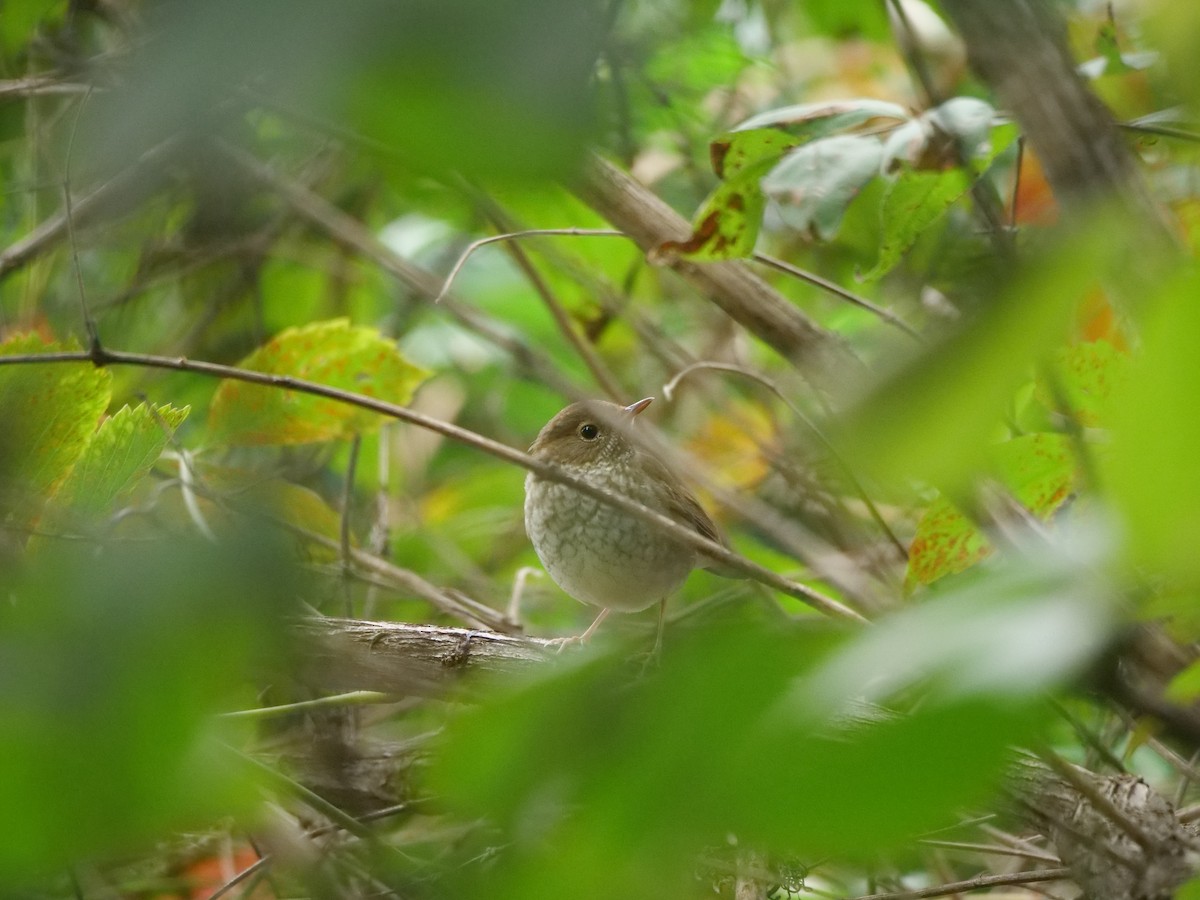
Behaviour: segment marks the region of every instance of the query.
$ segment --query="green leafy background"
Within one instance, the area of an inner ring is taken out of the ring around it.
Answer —
[[[1070,48],[1118,119],[1175,245],[1164,249],[1124,210],[1061,211],[1000,101],[953,55],[928,55],[940,96],[927,103],[879,2],[607,4],[524,0],[496,4],[257,2],[67,4],[6,6],[0,36],[0,654],[0,895],[198,897],[268,855],[242,896],[732,897],[738,872],[753,868],[762,896],[858,896],[972,877],[999,864],[969,846],[1029,830],[1000,800],[1013,746],[1035,746],[1106,775],[1113,760],[1186,805],[1196,793],[1176,762],[1197,748],[1123,716],[1090,676],[1120,655],[1131,632],[1160,635],[1174,650],[1148,686],[1180,707],[1197,701],[1198,367],[1196,142],[1174,109],[1198,94],[1190,59],[1200,21],[1188,8],[1103,12],[1067,3]],[[437,693],[422,682],[332,701],[347,662],[300,639],[299,619],[324,615],[477,629],[456,607],[500,623],[518,593],[520,627],[535,638],[577,635],[594,615],[543,578],[522,526],[523,472],[471,445],[323,397],[189,371],[189,360],[217,363],[386,400],[521,449],[570,400],[657,398],[644,418],[684,455],[683,473],[741,555],[861,611],[873,624],[850,628],[759,584],[695,573],[672,601],[663,660],[642,668],[654,615],[611,617],[592,645]],[[716,263],[746,265],[839,352],[791,361],[715,305],[693,273]],[[588,203],[592,153],[627,171],[689,223],[647,245],[581,231],[612,226]],[[476,247],[473,240],[527,229],[560,231]],[[1142,116],[1182,126],[1167,134],[1137,129]],[[102,348],[146,355],[141,365],[115,364]],[[963,846],[929,850],[933,832]]]

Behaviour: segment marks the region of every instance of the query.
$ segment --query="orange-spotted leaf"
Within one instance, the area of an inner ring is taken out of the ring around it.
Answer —
[[[1038,518],[1047,519],[1068,499],[1075,487],[1077,471],[1069,440],[1064,434],[1038,433],[1021,436],[997,445],[991,453],[993,472],[1015,500]],[[938,498],[920,519],[911,548],[905,587],[931,583],[941,577],[963,571],[990,555],[993,548],[974,523],[944,498]]]
[[[1047,384],[1045,376],[1037,380],[1038,397],[1050,409],[1055,409],[1060,402],[1066,402],[1069,412],[1079,424],[1088,427],[1101,427],[1106,423],[1108,402],[1114,388],[1123,383],[1128,373],[1129,356],[1103,340],[1062,347],[1056,354],[1053,369],[1054,385]]]
[[[937,498],[925,512],[920,520],[910,548],[905,584],[908,589],[921,584],[929,584],[944,576],[964,571],[981,561],[993,552],[991,545],[975,525],[945,498]]]
[[[1037,433],[1020,436],[997,446],[992,454],[997,477],[1010,491],[1013,497],[1032,513],[1042,519],[1048,518],[1067,500],[1076,487],[1077,468],[1070,440],[1067,436],[1055,433]]]
[[[405,404],[429,373],[406,360],[393,341],[372,328],[351,326],[347,319],[337,319],[285,330],[244,359],[240,366],[260,372],[285,375],[399,404]],[[383,420],[381,416],[348,404],[287,389],[226,380],[218,388],[210,410],[209,424],[212,440],[233,445],[282,445],[332,441],[377,428]]]

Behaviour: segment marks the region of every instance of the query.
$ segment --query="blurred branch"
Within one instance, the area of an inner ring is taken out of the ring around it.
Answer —
[[[29,234],[0,252],[0,280],[51,249],[67,236],[69,228],[81,228],[90,225],[103,215],[114,215],[134,205],[157,190],[162,181],[161,164],[168,159],[175,146],[174,140],[159,145],[148,152],[134,164],[82,197],[72,202],[69,210],[64,206],[63,210],[38,224]]]
[[[95,89],[95,85],[64,81],[54,76],[31,76],[25,78],[0,80],[0,100],[51,95],[63,95],[86,94]]]
[[[847,606],[806,585],[788,579],[699,534],[690,528],[623,495],[606,491],[555,466],[494,440],[451,423],[432,418],[409,408],[363,395],[288,376],[265,373],[209,362],[116,351],[97,347],[90,351],[78,351],[0,356],[0,365],[59,363],[89,363],[97,365],[129,365],[181,371],[296,391],[341,402],[425,428],[519,466],[548,480],[567,485],[585,495],[654,525],[675,539],[751,578],[797,599],[833,618],[863,623],[865,618]]]
[[[1134,156],[1122,138],[1106,106],[1086,87],[1065,44],[1065,26],[1052,4],[1038,0],[1017,0],[1002,4],[963,0],[946,0],[940,5],[965,39],[970,63],[1015,116],[1043,166],[1047,180],[1063,207],[1086,211],[1096,202],[1118,197],[1129,211],[1156,228],[1162,238],[1167,231],[1136,165]]]
[[[1003,219],[999,201],[990,183],[982,178],[973,177],[971,168],[959,142],[952,142],[956,166],[970,178],[970,191],[975,208],[987,230],[997,254],[1010,261],[1015,257],[1015,242]],[[889,9],[904,32],[899,41],[899,46],[922,89],[927,103],[930,107],[940,105],[944,99],[929,69],[920,37],[910,18],[902,0],[889,0]]]
[[[821,384],[848,380],[861,366],[839,339],[810,321],[795,306],[754,273],[743,262],[731,261],[700,264],[680,258],[671,262],[669,266],[726,312],[729,316]],[[660,198],[627,173],[595,155],[588,160],[576,192],[605,219],[624,232],[646,253],[666,240],[682,239],[691,232],[688,223]]]

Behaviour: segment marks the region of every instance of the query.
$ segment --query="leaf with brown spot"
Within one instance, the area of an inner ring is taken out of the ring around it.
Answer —
[[[802,143],[802,139],[773,128],[754,129],[726,132],[710,142],[710,159],[714,173],[722,179],[729,179],[750,166],[768,160],[777,160],[790,150]]]
[[[767,159],[743,169],[735,176],[719,185],[709,196],[696,214],[691,235],[683,241],[666,241],[654,248],[650,255],[651,261],[661,265],[681,256],[696,260],[722,260],[746,257],[753,252],[761,222],[765,202],[759,183],[762,174],[774,164],[774,159]]]

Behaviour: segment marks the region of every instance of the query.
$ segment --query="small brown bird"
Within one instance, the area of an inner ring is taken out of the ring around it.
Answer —
[[[566,486],[529,473],[526,478],[525,527],[540,560],[555,583],[575,599],[602,608],[598,617],[579,639],[586,640],[611,610],[634,612],[661,603],[655,653],[661,645],[663,613],[667,597],[681,586],[693,568],[706,565],[704,556],[652,525]],[[628,434],[636,416],[653,401],[648,397],[626,407],[603,401],[584,401],[567,406],[542,429],[529,451],[536,458],[556,464],[596,487],[631,498],[720,543],[725,543],[710,517],[664,462]]]

